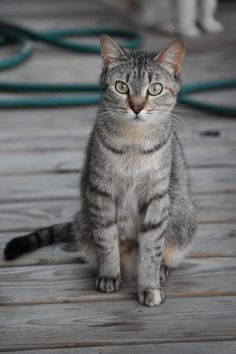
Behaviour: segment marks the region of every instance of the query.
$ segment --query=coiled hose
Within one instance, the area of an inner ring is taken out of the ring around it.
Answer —
[[[17,43],[21,45],[21,49],[18,53],[0,61],[0,71],[6,70],[21,64],[31,56],[33,49],[33,42],[39,41],[53,46],[72,51],[93,54],[101,52],[99,46],[91,44],[87,44],[69,41],[64,38],[68,37],[79,36],[83,37],[100,35],[104,33],[113,36],[117,36],[126,39],[121,45],[126,48],[133,49],[141,44],[141,37],[135,33],[121,29],[108,28],[78,29],[53,30],[40,32],[36,32],[28,29],[0,21],[0,46],[8,45]],[[0,92],[27,93],[87,93],[80,95],[68,95],[57,97],[55,96],[0,99],[0,108],[24,108],[74,106],[98,104],[100,101],[100,88],[99,84],[74,83],[68,84],[33,83],[15,82],[4,82],[0,81]],[[183,85],[178,97],[178,102],[192,107],[213,113],[234,116],[236,115],[236,107],[231,107],[203,102],[189,97],[190,94],[212,90],[228,89],[236,87],[236,79],[228,80]]]

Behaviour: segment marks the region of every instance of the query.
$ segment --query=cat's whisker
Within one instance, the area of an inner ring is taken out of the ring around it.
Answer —
[[[184,124],[186,124],[186,121],[181,117],[177,114],[172,112],[171,111],[169,115],[180,122]]]

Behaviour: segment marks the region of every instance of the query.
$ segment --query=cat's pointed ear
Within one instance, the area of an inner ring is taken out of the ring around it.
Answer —
[[[184,57],[185,50],[183,41],[182,40],[178,40],[173,42],[166,47],[161,50],[155,57],[154,60],[175,76],[178,76],[180,72],[182,65]]]
[[[117,63],[125,57],[125,54],[121,48],[117,45],[115,41],[113,41],[110,37],[106,35],[102,35],[100,39],[101,45],[101,55],[104,69]]]

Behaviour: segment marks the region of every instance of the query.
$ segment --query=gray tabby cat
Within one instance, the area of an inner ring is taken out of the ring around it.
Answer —
[[[138,276],[138,298],[141,303],[150,306],[158,305],[165,299],[159,280],[165,281],[170,268],[175,267],[186,254],[196,228],[196,215],[189,196],[185,163],[181,146],[173,125],[171,112],[176,102],[176,97],[181,85],[179,75],[184,55],[184,49],[182,41],[176,41],[157,53],[133,52],[119,48],[113,40],[104,35],[101,39],[101,51],[103,63],[103,71],[101,75],[102,101],[89,139],[81,182],[82,207],[71,223],[55,225],[12,240],[6,245],[5,258],[9,260],[21,254],[58,241],[76,241],[80,249],[84,251],[90,262],[97,264],[98,270],[96,289],[102,292],[110,292],[119,291],[121,284],[121,275],[127,277]]]

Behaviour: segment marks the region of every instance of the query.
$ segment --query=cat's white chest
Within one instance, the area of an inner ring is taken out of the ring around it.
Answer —
[[[131,178],[135,179],[141,175],[147,175],[155,170],[158,170],[161,165],[163,158],[161,154],[155,153],[157,154],[143,155],[137,154],[131,151],[125,155],[115,159],[110,160],[110,167],[114,174],[119,176],[122,178],[127,179]]]
[[[136,185],[131,183],[127,184],[123,182],[123,186],[121,183],[119,190],[119,193],[117,199],[117,222],[119,230],[119,236],[121,241],[129,239],[136,239],[137,235],[138,223],[138,198],[136,189]]]

